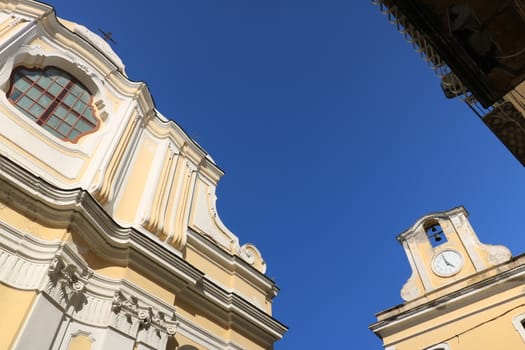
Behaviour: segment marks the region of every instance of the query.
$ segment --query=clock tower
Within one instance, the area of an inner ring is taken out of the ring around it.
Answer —
[[[446,211],[433,213],[422,217],[408,229],[397,236],[407,256],[412,272],[410,277],[401,290],[402,303],[377,314],[377,321],[369,327],[382,340],[385,350],[426,350],[525,349],[525,254],[513,257],[505,246],[481,244],[469,222],[466,210],[462,206]]]
[[[467,218],[469,213],[461,206],[448,211],[433,213],[420,218],[414,225],[404,232],[398,235],[397,239],[403,246],[412,270],[412,275],[401,290],[401,296],[406,302],[425,295],[430,297],[443,287],[476,273],[511,259],[511,254],[507,247],[482,244],[478,239]]]

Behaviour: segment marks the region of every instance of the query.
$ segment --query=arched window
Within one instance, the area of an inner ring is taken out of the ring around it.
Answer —
[[[424,228],[426,232],[432,247],[435,247],[444,243],[448,241],[440,225],[437,221],[431,221],[426,223],[425,222]]]
[[[100,121],[96,118],[92,105],[92,95],[83,84],[67,73],[55,67],[48,67],[44,69],[29,69],[21,67],[16,69],[12,74],[11,85],[7,97],[20,111],[51,133],[61,139],[72,142],[76,142],[83,135],[97,129]]]

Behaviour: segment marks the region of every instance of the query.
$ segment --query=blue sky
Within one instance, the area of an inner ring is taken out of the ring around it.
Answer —
[[[524,169],[464,104],[444,98],[435,75],[377,8],[368,1],[328,0],[240,0],[106,1],[50,1],[59,16],[82,24],[96,32],[99,27],[112,32],[117,44],[114,48],[126,65],[129,78],[148,83],[159,111],[177,122],[210,153],[226,174],[218,186],[218,208],[222,221],[245,242],[253,242],[261,251],[268,265],[268,274],[282,290],[274,302],[274,316],[291,328],[282,341],[276,343],[276,349],[382,349],[380,341],[367,329],[375,313],[400,303],[399,290],[411,274],[404,253],[394,237],[424,214],[464,205],[471,215],[471,221],[482,242],[507,245],[515,255],[525,251],[521,222],[524,210]]]

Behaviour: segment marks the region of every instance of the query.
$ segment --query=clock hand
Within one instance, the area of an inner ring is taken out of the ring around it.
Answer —
[[[451,267],[455,267],[455,265],[449,262],[445,257],[445,255],[442,255],[444,261],[446,265]]]

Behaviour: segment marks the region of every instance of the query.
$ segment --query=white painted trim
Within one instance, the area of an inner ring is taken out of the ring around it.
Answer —
[[[520,335],[523,341],[525,342],[525,329],[523,324],[522,323],[524,320],[525,322],[525,313],[521,313],[513,318],[512,322],[514,327],[516,330]]]

